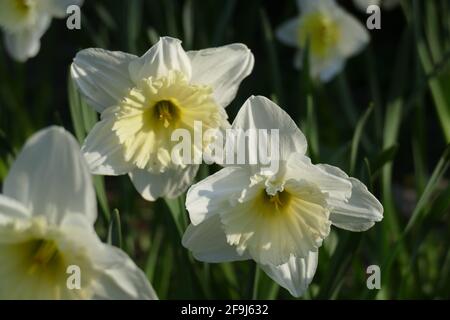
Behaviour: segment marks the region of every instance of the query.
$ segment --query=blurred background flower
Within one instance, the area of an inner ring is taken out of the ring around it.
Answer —
[[[5,0],[0,2],[0,27],[4,34],[4,42],[7,50],[13,59],[22,62],[37,55],[40,49],[40,39],[50,26],[52,18],[62,18],[67,15],[66,10],[69,5],[76,5],[81,6],[84,0]]]
[[[358,53],[366,46],[369,41],[369,35],[364,25],[343,9],[333,0],[296,0],[300,11],[300,16],[289,20],[281,25],[277,30],[276,34],[278,39],[285,44],[299,48],[294,60],[294,64],[297,68],[301,68],[304,63],[308,63],[312,78],[317,78],[324,82],[329,81],[344,68],[346,59]],[[307,54],[309,61],[304,62]]]
[[[157,299],[156,294],[143,273],[124,252],[114,246],[102,243],[94,232],[93,225],[97,217],[97,206],[90,173],[75,138],[61,127],[52,126],[36,133],[29,139],[13,164],[5,180],[0,198],[0,273],[2,279],[0,283],[0,299],[142,299]],[[71,270],[74,266],[77,271],[73,275],[79,279],[70,281]],[[43,182],[48,183],[46,187],[41,186]]]

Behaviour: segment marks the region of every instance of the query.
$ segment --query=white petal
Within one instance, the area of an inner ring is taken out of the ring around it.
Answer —
[[[261,267],[266,273],[266,274],[281,286],[289,291],[292,296],[299,297],[304,294],[312,280],[316,271],[318,260],[318,252],[310,252],[308,258],[299,258],[291,257],[289,262],[279,266],[261,265]]]
[[[85,159],[92,174],[103,175],[121,175],[130,172],[133,168],[133,166],[125,160],[123,148],[119,141],[118,137],[112,129],[114,122],[114,118],[107,118],[96,123],[84,142],[82,149]]]
[[[327,58],[323,59],[312,56],[310,58],[310,74],[313,79],[318,79],[322,82],[325,83],[333,79],[335,75],[336,75],[342,71],[345,65],[345,59],[338,55],[333,56],[335,57]],[[299,49],[294,58],[294,67],[301,70],[304,58],[304,51]]]
[[[42,9],[53,16],[60,18],[66,17],[67,13],[67,8],[72,5],[82,6],[84,0],[39,0]]]
[[[35,134],[30,138],[17,158],[4,182],[4,194],[17,200],[26,206],[33,215],[45,215],[50,222],[57,223],[67,214],[81,214],[86,215],[90,222],[94,223],[97,213],[96,200],[91,178],[86,164],[80,152],[78,144],[71,134],[60,127],[50,127]]]
[[[215,215],[194,226],[193,224],[189,225],[183,237],[182,242],[183,246],[191,251],[196,259],[204,262],[215,263],[235,261],[247,260],[250,258],[245,252],[242,256],[237,253],[236,247],[230,246],[227,242],[227,240],[221,224],[220,215]]]
[[[163,37],[141,57],[130,63],[129,70],[130,75],[135,84],[138,84],[144,78],[166,76],[169,70],[176,70],[180,71],[186,75],[187,79],[191,79],[191,68],[190,61],[186,53],[181,46],[181,41],[177,39],[169,37]]]
[[[335,198],[330,200],[330,204],[333,208],[330,215],[330,219],[335,226],[351,231],[364,231],[372,227],[377,222],[381,221],[383,217],[383,207],[379,201],[369,192],[366,186],[357,179],[349,177],[341,170],[335,167],[327,165],[317,165],[329,173],[348,180],[352,185],[352,191],[351,196],[346,202]]]
[[[225,108],[233,100],[243,79],[251,73],[254,65],[254,57],[250,50],[243,44],[236,43],[216,48],[211,48],[198,51],[189,51],[187,54],[191,62],[192,70],[192,77],[191,82],[197,84],[210,85],[213,89],[216,102]]]
[[[59,230],[64,234],[66,239],[71,242],[76,243],[79,248],[83,248],[85,256],[89,257],[94,271],[88,275],[93,281],[91,290],[93,291],[93,299],[157,299],[156,295],[144,274],[123,251],[115,247],[102,243],[97,235],[93,226],[86,218],[80,215],[70,215],[64,217]]]
[[[227,167],[204,179],[191,187],[188,191],[186,198],[186,207],[189,213],[191,222],[194,225],[198,225],[206,219],[213,215],[220,213],[224,206],[228,208],[230,199],[234,195],[239,194],[250,182],[251,173],[243,168],[231,167]]]
[[[312,61],[311,66],[311,74],[313,78],[318,78],[321,82],[325,83],[333,79],[335,75],[339,74],[343,69],[345,65],[345,60],[338,56],[333,59],[322,61],[317,63]]]
[[[37,55],[40,49],[40,40],[43,35],[50,25],[52,19],[47,15],[43,15],[38,17],[36,23],[32,27],[28,27],[23,30],[11,33],[9,32],[5,32],[5,44],[8,51],[11,56],[17,61],[22,62]]]
[[[97,112],[101,113],[104,109],[117,104],[124,98],[130,88],[135,86],[130,78],[128,71],[128,67],[131,61],[137,59],[137,57],[123,52],[115,51],[111,51],[95,48],[91,48],[78,52],[71,66],[71,74],[76,84],[87,101]]]
[[[294,18],[285,22],[278,28],[276,32],[276,36],[278,40],[287,45],[297,47],[299,43],[299,38],[298,34],[299,28],[299,20],[298,18]]]
[[[295,153],[289,158],[287,166],[287,178],[298,179],[303,179],[313,183],[318,186],[321,191],[327,193],[329,198],[344,201],[350,197],[352,190],[352,184],[346,179],[331,173],[326,170],[321,166],[312,164],[309,158],[301,154]]]
[[[157,300],[158,298],[154,290],[145,275],[125,253],[119,249],[111,246],[105,245],[111,260],[117,260],[112,266],[105,266],[101,275],[94,283],[94,299],[123,300],[129,300],[133,299],[144,300]]]
[[[244,104],[239,111],[233,123],[232,128],[245,130],[250,129],[274,129],[278,130],[279,136],[279,145],[278,152],[281,160],[286,160],[292,152],[298,152],[304,154],[307,148],[307,142],[304,135],[289,115],[277,105],[266,97],[260,96],[251,96]],[[255,150],[249,150],[245,153],[255,152]]]
[[[148,171],[140,169],[135,169],[129,173],[131,179],[136,189],[141,195],[145,199],[149,201],[153,201],[160,197],[176,198],[185,191],[192,183],[198,170],[199,165],[188,165],[185,169],[177,168],[176,169],[170,168],[162,173],[156,172],[152,173]]]
[[[0,194],[0,224],[7,222],[12,219],[18,219],[27,218],[30,216],[30,212],[20,203],[14,199],[5,196]]]
[[[368,43],[370,39],[369,34],[365,26],[354,17],[346,12],[346,11],[338,7],[335,11],[337,22],[340,26],[342,39],[338,43],[338,51],[340,56],[346,58],[358,54]]]

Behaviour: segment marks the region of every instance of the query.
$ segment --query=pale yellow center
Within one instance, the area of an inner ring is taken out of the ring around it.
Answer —
[[[14,221],[6,225],[0,226],[0,299],[78,299],[89,298],[91,294],[91,281],[97,275],[86,253],[86,249],[66,239],[64,234],[56,227],[48,225],[43,219],[34,219],[30,221]],[[81,272],[80,277],[80,289],[68,288],[68,267],[73,265],[79,267]]]
[[[30,1],[26,0],[14,0],[17,10],[23,14],[27,14],[31,8],[31,6]]]
[[[268,217],[277,217],[281,214],[283,214],[289,211],[289,208],[292,197],[288,192],[284,190],[280,192],[278,192],[274,195],[270,195],[264,190],[262,190],[261,195],[261,199],[257,203],[258,207],[259,205],[260,212]]]
[[[11,32],[22,30],[31,26],[36,20],[36,6],[37,2],[34,0],[0,0],[0,26]]]
[[[321,12],[317,12],[303,17],[299,26],[298,35],[299,45],[304,48],[309,40],[309,42],[311,55],[321,58],[324,58],[331,54],[335,48],[341,37],[341,33],[340,26],[332,18]]]
[[[155,104],[153,110],[153,114],[148,116],[153,116],[157,118],[163,126],[164,128],[168,128],[172,123],[175,127],[180,117],[179,109],[172,101],[168,100],[161,100]]]
[[[39,273],[44,274],[48,277],[52,277],[64,273],[66,264],[63,256],[54,240],[40,239],[35,239],[21,244],[19,250],[26,252],[25,257],[29,261],[24,261],[25,264],[29,266],[28,271],[30,275]]]
[[[174,146],[180,142],[172,138],[172,133],[177,129],[185,129],[193,140],[195,122],[201,123],[203,132],[209,129],[215,129],[223,127],[226,123],[226,114],[223,109],[217,105],[212,95],[212,90],[209,86],[193,85],[189,83],[183,73],[176,71],[170,71],[167,76],[158,78],[151,77],[143,80],[138,87],[131,89],[120,105],[106,110],[102,115],[103,119],[109,119],[112,123],[112,129],[118,138],[118,142],[122,147],[125,160],[132,163],[140,169],[163,172],[174,164],[171,158],[171,153]],[[192,154],[202,152],[213,140],[204,136],[200,145],[192,144]]]
[[[291,256],[304,257],[311,251],[316,251],[321,245],[324,238],[328,235],[330,226],[329,213],[325,199],[326,195],[313,185],[300,181],[291,181],[275,192],[271,189],[269,194],[262,182],[251,187],[245,191],[245,199],[233,208],[226,209],[220,214],[229,245],[234,245],[239,253],[247,252],[258,262],[264,264],[280,265],[288,261]]]

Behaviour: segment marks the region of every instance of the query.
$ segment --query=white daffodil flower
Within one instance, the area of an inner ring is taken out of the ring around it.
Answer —
[[[121,52],[113,52],[100,49],[86,49],[77,54],[71,68],[72,77],[91,106],[101,114],[101,121],[97,123],[88,136],[82,148],[92,173],[104,175],[116,175],[129,174],[134,185],[144,198],[151,201],[163,196],[173,198],[185,191],[193,181],[199,164],[181,164],[172,160],[171,150],[179,141],[172,141],[171,134],[177,129],[186,129],[193,137],[195,120],[201,122],[203,130],[212,129],[222,129],[230,126],[224,108],[234,99],[241,81],[250,74],[254,64],[254,58],[249,49],[243,44],[234,44],[202,50],[185,52],[178,39],[163,37],[141,57]],[[192,145],[196,154],[201,153],[212,141],[203,137],[201,145]]]
[[[353,0],[355,6],[362,11],[365,12],[370,5],[375,5],[379,6],[381,5],[383,9],[390,10],[394,9],[394,8],[400,4],[400,0]]]
[[[66,16],[66,10],[68,6],[73,5],[81,6],[84,0],[2,0],[0,3],[0,27],[4,32],[4,39],[6,47],[10,55],[17,61],[22,62],[37,55],[39,51],[41,38],[49,27],[53,17],[62,18]]]
[[[119,249],[102,243],[94,231],[93,225],[97,216],[97,208],[95,195],[90,174],[75,139],[61,127],[50,127],[39,132],[30,138],[16,160],[3,184],[3,192],[0,197],[0,299],[158,299],[146,277],[125,253]],[[78,269],[78,285],[76,279],[69,279],[72,273],[71,268]]]
[[[244,103],[231,128],[240,130],[259,129],[279,129],[280,143],[279,171],[271,173],[263,172],[260,165],[242,165],[228,166],[191,187],[187,193],[186,206],[190,214],[191,224],[183,236],[183,245],[191,251],[196,259],[207,262],[220,262],[253,259],[275,281],[296,297],[304,293],[313,278],[318,260],[318,250],[324,240],[329,234],[331,225],[351,231],[365,231],[382,219],[383,207],[378,201],[359,180],[349,177],[339,168],[324,164],[314,165],[305,154],[307,148],[306,139],[293,120],[282,109],[265,97],[251,97]],[[248,154],[255,151],[248,149]]]
[[[369,41],[369,34],[362,24],[338,5],[334,0],[297,0],[298,5],[301,13],[299,17],[289,20],[280,26],[276,33],[278,39],[286,45],[293,46],[300,49],[293,62],[296,67],[300,68],[302,64],[304,50],[309,42],[310,66],[311,77],[320,79],[323,82],[327,82],[343,69],[346,59],[358,53],[366,46]]]

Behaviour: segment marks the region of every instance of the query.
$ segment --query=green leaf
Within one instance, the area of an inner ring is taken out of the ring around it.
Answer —
[[[105,185],[103,176],[94,176],[93,179],[97,197],[102,213],[103,211],[103,216],[107,224],[110,220],[110,213],[109,215],[110,210],[106,193]]]
[[[284,97],[282,86],[280,66],[273,34],[271,26],[265,10],[261,7],[260,13],[261,23],[263,32],[264,42],[267,54],[268,60],[269,61],[268,66],[270,69],[270,78],[273,86],[272,92],[276,95],[278,104],[283,107],[285,102]]]
[[[68,94],[69,106],[73,125],[76,137],[80,143],[84,143],[83,142],[86,136],[84,125],[83,115],[82,111],[82,107],[79,94],[77,90],[69,72],[68,81]]]
[[[383,149],[385,150],[397,144],[398,138],[403,117],[403,109],[404,101],[403,97],[405,89],[405,85],[408,81],[410,66],[410,57],[412,41],[412,33],[410,28],[406,28],[403,32],[402,37],[398,47],[395,65],[393,72],[389,99],[386,108],[383,137]],[[382,255],[388,255],[392,250],[390,243],[392,240],[396,241],[400,239],[400,235],[401,229],[399,223],[399,219],[397,210],[393,196],[392,183],[393,162],[383,165],[382,174],[382,201],[384,208],[384,222],[387,228],[382,230]],[[408,252],[402,243],[401,245],[403,249],[400,257],[402,265],[405,266],[409,261],[407,256]],[[385,281],[390,281],[389,277],[385,276]]]
[[[76,137],[81,145],[83,143],[87,135],[97,121],[97,115],[94,109],[86,104],[77,90],[69,72],[68,81],[68,95],[70,112]],[[104,178],[101,176],[94,176],[93,179],[94,185],[101,210],[106,223],[108,224],[110,220],[110,212],[104,184]]]
[[[184,232],[187,227],[188,223],[187,218],[187,213],[185,207],[185,197],[186,196],[182,195],[177,198],[174,199],[164,198],[164,200],[170,211],[174,222],[180,236],[180,238],[183,236]]]
[[[353,176],[355,167],[358,151],[358,149],[363,132],[366,123],[373,110],[373,105],[369,107],[358,121],[355,130],[353,137],[352,142],[350,157],[350,168],[349,172],[351,176],[352,174]]]
[[[230,20],[234,11],[236,4],[237,0],[228,0],[221,3],[224,3],[224,7],[217,21],[214,31],[212,44],[215,46],[221,45],[225,37],[225,33],[230,27]]]
[[[392,146],[385,149],[370,162],[370,165],[372,176],[378,175],[376,174],[387,165],[391,163],[395,158],[398,149],[398,145],[392,145]]]
[[[158,262],[159,255],[162,245],[163,234],[161,230],[162,229],[158,229],[156,233],[154,235],[152,239],[148,253],[148,255],[144,270],[150,282],[153,282],[155,274],[156,267]]]
[[[450,165],[450,143],[445,150],[434,170],[432,175],[429,180],[417,204],[407,225],[404,231],[404,234],[408,233],[410,230],[419,220],[424,218],[423,213],[424,207],[430,203],[430,199],[433,193],[437,188],[441,179],[447,171]]]
[[[139,34],[140,29],[141,31],[143,5],[142,0],[135,0],[126,2],[127,6],[127,16],[126,23],[127,31],[125,37],[126,37],[128,50],[131,53],[137,53],[137,41]]]
[[[122,237],[121,224],[120,217],[118,209],[114,209],[112,216],[111,222],[110,222],[108,230],[108,236],[107,240],[108,244],[113,245],[119,248],[122,248]]]
[[[184,36],[183,47],[188,50],[192,49],[193,47],[194,35],[195,24],[194,13],[195,12],[193,8],[194,7],[193,2],[192,0],[187,0],[184,4],[182,14],[182,21]]]
[[[446,83],[441,83],[437,78],[431,77],[428,82],[434,102],[434,105],[436,109],[446,142],[450,144],[450,95],[447,95],[443,87]],[[405,9],[405,14],[409,22],[413,25],[415,33],[417,49],[423,67],[426,74],[429,74],[433,72],[433,62],[428,50],[427,46],[420,28],[420,19],[421,15],[418,0],[413,0],[412,13]],[[435,56],[441,56],[439,45],[439,40],[435,39],[433,35],[431,39],[432,50]],[[433,22],[429,22],[428,28],[435,28],[432,25]]]
[[[179,38],[179,35],[177,21],[176,17],[178,16],[175,9],[175,1],[171,0],[165,0],[162,2],[163,6],[163,11],[165,14],[165,18],[167,30],[167,35],[174,37]]]
[[[355,105],[348,81],[346,75],[343,70],[336,78],[336,86],[339,99],[345,115],[351,127],[355,127],[357,122],[357,114]]]
[[[333,294],[339,286],[340,281],[344,276],[347,271],[352,259],[353,254],[358,250],[362,235],[361,233],[353,233],[345,232],[339,240],[337,247],[327,267],[329,271],[322,279],[320,286],[320,290],[316,299],[328,299],[333,296]]]

